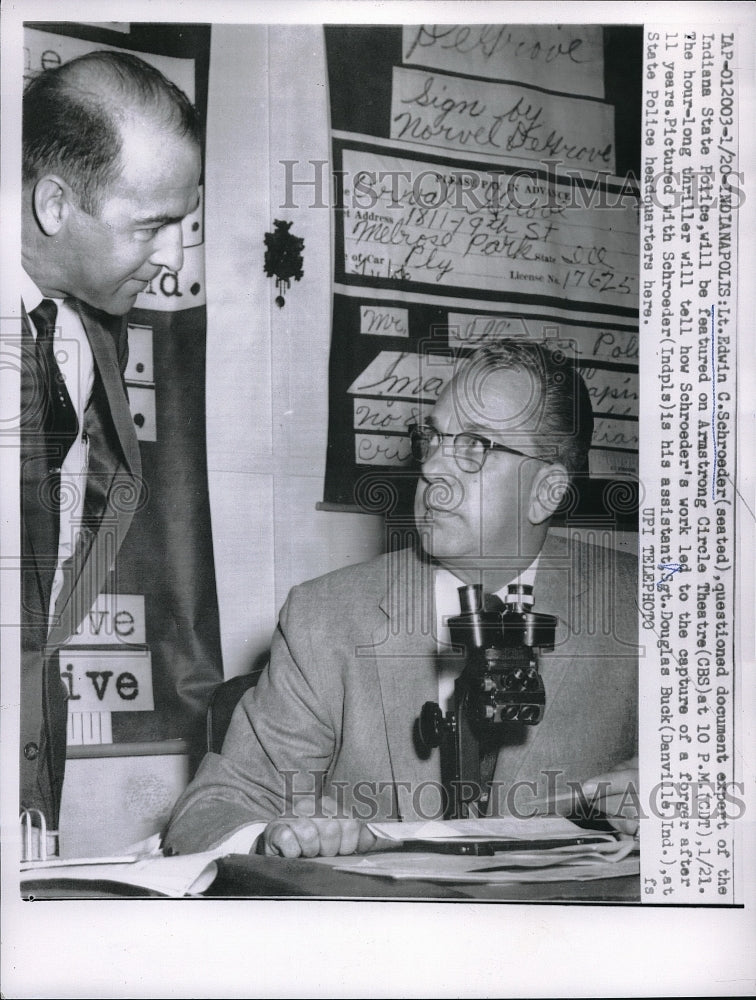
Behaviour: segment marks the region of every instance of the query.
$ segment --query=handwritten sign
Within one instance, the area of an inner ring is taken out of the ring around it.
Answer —
[[[409,337],[408,311],[402,308],[387,306],[366,305],[360,307],[360,333],[372,335]]]
[[[494,343],[505,338],[521,338],[543,343],[552,350],[558,349],[574,359],[587,361],[591,360],[609,364],[638,365],[638,336],[636,330],[602,329],[570,324],[563,324],[553,320],[495,314],[474,315],[449,312],[449,346],[475,348],[484,344]]]
[[[422,404],[401,400],[379,400],[357,396],[354,400],[354,428],[359,431],[392,432],[398,432],[407,433],[411,424],[421,422],[425,411]]]
[[[602,369],[581,367],[580,371],[588,390],[594,414],[605,414],[638,417],[638,406],[639,400],[638,377],[636,373],[620,372]]]
[[[600,26],[558,25],[423,24],[403,27],[402,48],[404,62],[449,72],[518,82],[570,93],[604,98],[603,68],[604,64],[602,31]]]
[[[357,465],[369,465],[393,467],[407,466],[411,457],[410,442],[408,437],[395,435],[377,435],[355,434],[355,461]]]
[[[549,94],[516,84],[494,83],[399,67],[394,67],[391,114],[391,138],[418,144],[494,156],[510,161],[514,159],[541,162],[546,159],[558,160],[567,167],[612,173],[615,169],[614,128],[614,110],[610,105],[595,101]]]
[[[450,357],[465,357],[476,347],[509,338],[539,343],[572,359],[584,376],[594,412],[596,433],[589,459],[592,478],[625,479],[638,475],[638,186],[628,173],[628,149],[615,147],[615,105],[640,122],[637,94],[642,67],[618,89],[616,75],[604,65],[620,38],[596,25],[418,24],[386,31],[371,28],[341,41],[335,30],[327,36],[332,90],[334,163],[341,179],[335,225],[334,311],[331,360],[342,367],[332,384],[325,498],[331,502],[362,505],[354,485],[376,476],[395,483],[399,504],[411,504],[408,427],[419,413],[426,417],[454,369]],[[603,485],[581,487],[581,518],[589,510],[607,516]],[[371,48],[383,56],[373,64],[360,103],[351,91]],[[632,522],[632,509],[610,513]],[[428,369],[425,351],[438,352]]]
[[[637,451],[639,446],[639,434],[637,420],[620,420],[602,417],[598,417],[594,423],[593,448],[611,448]]]
[[[369,465],[396,467],[407,465],[411,457],[410,444],[407,432],[409,424],[419,421],[436,400],[442,389],[453,373],[453,363],[446,357],[438,355],[424,356],[416,353],[381,351],[350,386],[348,392],[354,395],[355,461],[356,465]]]
[[[519,293],[610,305],[638,308],[638,223],[635,203],[619,205],[611,211],[600,207],[572,207],[561,200],[571,195],[557,186],[554,194],[544,182],[517,175],[509,177],[471,170],[443,169],[434,163],[346,148],[343,153],[344,168],[356,187],[344,189],[350,207],[338,215],[343,226],[344,266],[346,274],[429,283],[442,289],[451,286]]]
[[[450,312],[448,317],[449,323],[448,332],[449,346],[474,348],[487,344],[492,344],[502,339],[513,339],[518,338],[531,339],[523,317],[498,315],[473,315]]]
[[[435,403],[442,388],[453,372],[453,364],[448,358],[437,356],[424,357],[416,353],[409,352],[381,351],[354,382],[348,388],[349,394],[397,398]]]
[[[639,427],[637,419],[631,420],[614,419],[610,417],[596,416],[594,423],[594,430],[592,447],[589,456],[589,473],[592,478],[601,478],[619,476],[638,476]]]
[[[580,372],[587,387],[594,414],[607,413],[614,414],[618,416],[638,418],[638,378],[637,373],[608,371],[604,368],[581,368]]]

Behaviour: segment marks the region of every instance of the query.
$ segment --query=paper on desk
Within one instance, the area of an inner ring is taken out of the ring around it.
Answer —
[[[56,859],[45,862],[21,863],[23,892],[24,883],[65,879],[84,882],[97,881],[112,881],[138,887],[170,897],[200,894],[211,885],[217,874],[216,859],[230,853],[235,847],[234,837],[230,838],[211,851],[165,857],[160,849],[160,835],[156,834],[146,840],[131,846],[124,855],[116,858]],[[250,844],[255,838],[266,827],[264,823],[248,825],[243,832]]]
[[[96,859],[82,860],[72,864],[64,861],[23,866],[21,887],[24,891],[24,883],[65,879],[84,882],[111,881],[138,887],[170,897],[177,897],[204,892],[216,877],[215,852],[168,857],[156,856],[130,860]]]
[[[574,857],[567,863],[564,858],[557,864],[544,859],[542,867],[530,867],[538,863],[531,852],[483,857],[475,857],[441,854],[406,854],[380,853],[336,859],[316,859],[321,862],[330,861],[333,868],[358,874],[379,876],[400,880],[404,879],[466,883],[509,883],[567,881],[581,881],[637,874],[639,870],[638,855],[630,856],[633,844],[629,842],[623,856],[611,861],[595,854]]]
[[[431,842],[478,839],[522,841],[522,848],[485,856],[477,856],[416,852],[410,854],[388,851],[337,860],[332,867],[358,873],[401,879],[468,882],[521,882],[587,880],[638,873],[637,843],[630,837],[617,838],[612,834],[584,830],[562,817],[536,817],[529,820],[505,817],[445,821],[372,823],[368,826],[377,836],[398,844],[407,840],[425,840]],[[528,843],[550,841],[549,847],[528,848]],[[563,843],[590,836],[590,844]]]
[[[435,821],[368,823],[369,829],[377,836],[397,842],[408,840],[455,840],[467,838],[523,841],[564,840],[588,835],[592,839],[603,837],[611,848],[616,842],[612,833],[603,834],[599,831],[586,831],[568,820],[558,816],[523,818],[509,817]]]

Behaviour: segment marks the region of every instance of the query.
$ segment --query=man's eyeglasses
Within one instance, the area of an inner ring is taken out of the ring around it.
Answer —
[[[496,451],[544,462],[550,461],[542,457],[533,456],[493,441],[481,435],[464,431],[456,434],[441,432],[429,424],[412,424],[409,428],[412,456],[418,462],[424,462],[435,452],[444,438],[452,438],[452,452],[458,468],[465,473],[474,473],[481,470],[490,451]]]

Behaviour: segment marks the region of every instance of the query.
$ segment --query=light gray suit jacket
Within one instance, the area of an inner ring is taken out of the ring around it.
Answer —
[[[207,754],[194,780],[176,804],[165,838],[165,847],[180,853],[209,849],[249,822],[278,818],[287,811],[287,800],[321,791],[337,799],[346,814],[368,819],[441,817],[439,750],[424,754],[415,739],[416,719],[424,702],[438,700],[437,643],[434,633],[433,564],[406,548],[361,565],[345,568],[294,588],[282,610],[267,670],[236,708],[221,754]],[[536,781],[539,794],[566,779],[585,780],[634,755],[637,744],[637,650],[636,559],[615,551],[549,536],[541,554],[535,584],[537,609],[559,617],[555,650],[539,657],[548,699],[544,720],[536,727],[513,728],[510,740],[499,750],[494,780],[500,788],[499,810],[514,782]],[[526,809],[535,785],[516,804]],[[559,781],[544,772],[559,772]]]

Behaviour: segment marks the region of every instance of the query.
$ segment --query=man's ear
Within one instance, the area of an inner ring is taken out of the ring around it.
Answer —
[[[45,175],[39,179],[35,185],[33,193],[33,203],[34,213],[40,228],[47,236],[56,236],[63,227],[70,209],[70,190],[65,181],[54,175]]]
[[[540,524],[549,519],[559,506],[570,485],[569,473],[561,463],[553,463],[538,472],[533,481],[528,512],[528,517],[532,524]]]

